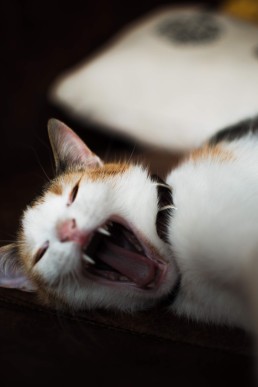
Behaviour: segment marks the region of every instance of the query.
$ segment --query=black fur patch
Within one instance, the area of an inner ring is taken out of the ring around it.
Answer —
[[[237,124],[227,127],[226,128],[221,130],[217,133],[209,140],[209,144],[215,145],[220,142],[223,141],[232,141],[236,139],[238,139],[250,133],[258,135],[258,116],[256,116],[256,117],[238,122]]]
[[[158,305],[161,307],[166,308],[170,307],[173,304],[179,293],[181,288],[181,276],[179,275],[177,280],[174,286],[171,290],[165,297],[161,299]]]

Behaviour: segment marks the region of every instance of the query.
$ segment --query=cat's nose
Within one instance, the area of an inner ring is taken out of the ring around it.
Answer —
[[[57,227],[57,234],[60,241],[61,242],[67,242],[72,241],[77,243],[82,246],[84,246],[87,242],[89,238],[89,233],[83,232],[82,231],[78,229],[75,219],[69,219],[59,223]]]

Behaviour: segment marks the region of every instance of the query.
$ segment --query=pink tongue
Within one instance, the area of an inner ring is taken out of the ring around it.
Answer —
[[[154,262],[144,256],[132,251],[127,250],[110,242],[106,242],[106,247],[105,251],[99,253],[98,255],[101,260],[134,282],[138,285],[143,287],[150,283],[154,278],[155,273],[156,269]]]

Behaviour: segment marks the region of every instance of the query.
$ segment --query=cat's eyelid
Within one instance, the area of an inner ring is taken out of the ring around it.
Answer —
[[[70,206],[75,200],[77,196],[78,192],[81,179],[78,179],[80,180],[76,183],[72,189],[72,191],[70,192],[68,201],[67,206]]]
[[[39,249],[35,255],[33,260],[34,264],[34,265],[42,258],[49,247],[49,241],[46,241]]]

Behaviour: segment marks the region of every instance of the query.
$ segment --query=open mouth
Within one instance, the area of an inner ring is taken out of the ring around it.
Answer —
[[[144,289],[152,289],[158,286],[166,270],[166,265],[153,250],[148,247],[144,242],[139,240],[133,231],[119,223],[112,221],[108,221],[105,225],[96,229],[88,246],[83,250],[82,259],[85,274],[95,278],[95,280],[108,283],[116,283],[129,285]]]

